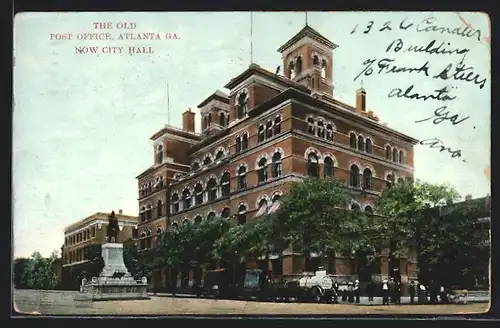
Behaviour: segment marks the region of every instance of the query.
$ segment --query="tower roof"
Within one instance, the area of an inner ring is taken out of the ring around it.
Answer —
[[[289,48],[301,39],[305,37],[309,37],[314,40],[332,49],[333,50],[339,46],[329,40],[314,29],[308,25],[307,25],[302,29],[294,36],[278,49],[278,52],[282,52]]]

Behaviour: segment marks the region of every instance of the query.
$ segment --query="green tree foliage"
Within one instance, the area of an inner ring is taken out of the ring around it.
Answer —
[[[55,250],[50,257],[45,258],[38,252],[34,252],[29,259],[23,258],[16,259],[14,262],[14,279],[15,287],[21,289],[21,288],[36,289],[54,289],[58,283],[54,265],[55,261],[59,258]]]
[[[446,280],[450,276],[466,272],[472,262],[471,260],[479,250],[478,246],[485,236],[480,233],[474,223],[473,214],[479,211],[474,202],[455,203],[460,197],[456,190],[446,184],[434,184],[404,179],[383,191],[376,204],[378,212],[383,216],[374,226],[378,236],[380,244],[391,247],[392,253],[397,255],[408,250],[417,252],[421,275],[427,275],[431,272],[432,279]]]

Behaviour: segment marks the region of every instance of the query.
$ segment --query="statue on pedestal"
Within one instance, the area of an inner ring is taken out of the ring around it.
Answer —
[[[116,243],[118,242],[117,238],[119,231],[119,227],[118,220],[115,215],[114,211],[112,211],[110,215],[108,217],[108,221],[109,221],[107,229],[107,241],[110,243]]]

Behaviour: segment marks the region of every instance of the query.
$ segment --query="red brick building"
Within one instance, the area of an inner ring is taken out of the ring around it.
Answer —
[[[418,141],[381,123],[376,115],[366,107],[366,91],[362,89],[356,90],[354,107],[333,98],[334,51],[337,46],[307,25],[277,50],[282,54],[284,75],[277,75],[254,64],[224,86],[230,94],[217,91],[198,105],[201,121],[201,132],[195,132],[196,113],[190,109],[183,113],[182,129],[166,126],[151,137],[154,144],[154,164],[138,176],[140,219],[138,233],[141,248],[153,247],[157,235],[167,228],[168,221],[173,227],[187,221],[200,221],[218,215],[243,223],[278,207],[277,198],[286,192],[290,182],[309,175],[321,177],[334,176],[349,183],[357,201],[351,206],[358,206],[363,210],[373,212],[376,198],[387,184],[401,178],[413,176],[413,147]],[[301,254],[284,253],[281,260],[272,260],[273,272],[294,273],[302,271],[303,261]],[[349,259],[337,258],[331,270],[339,274],[351,274],[353,269]],[[400,273],[413,275],[416,269],[414,260],[402,259]],[[387,274],[387,261],[382,261],[380,268],[380,274]]]

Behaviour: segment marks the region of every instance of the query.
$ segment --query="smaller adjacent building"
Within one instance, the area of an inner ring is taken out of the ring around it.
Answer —
[[[62,286],[68,288],[73,288],[78,285],[78,277],[85,269],[91,259],[88,258],[88,250],[93,245],[100,245],[107,242],[107,233],[108,217],[111,213],[98,212],[82,220],[76,222],[65,228],[64,233],[64,243],[61,248],[62,268]],[[117,239],[121,242],[134,238],[139,218],[136,216],[124,215],[120,209],[116,214],[119,224],[120,230]]]

